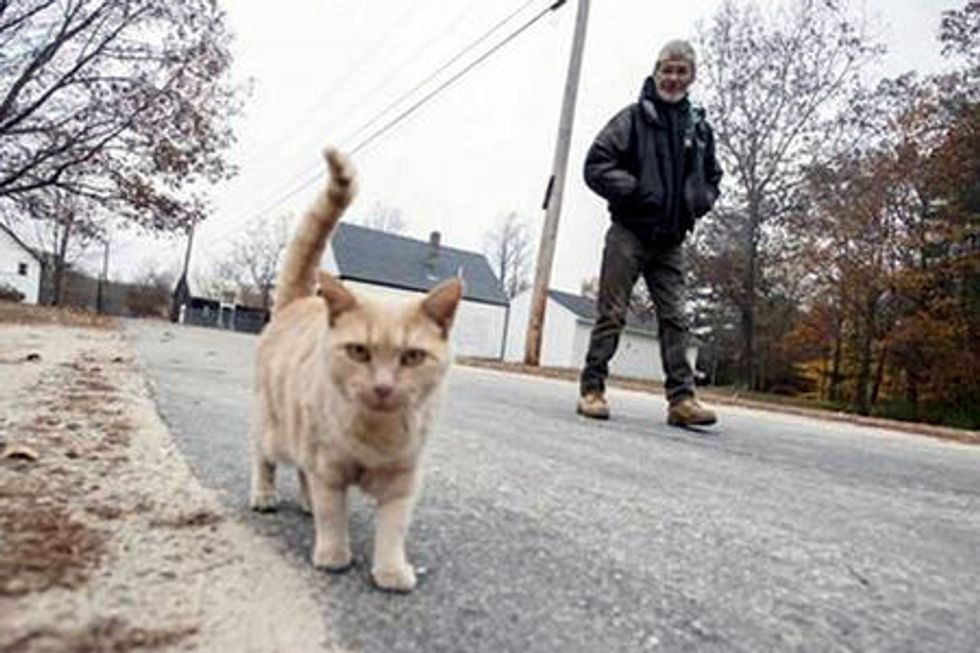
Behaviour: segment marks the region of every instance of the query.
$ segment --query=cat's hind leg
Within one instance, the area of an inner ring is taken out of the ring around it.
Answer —
[[[251,437],[252,455],[252,462],[249,504],[252,510],[263,512],[275,511],[278,505],[278,498],[275,487],[276,463],[269,454],[270,445],[275,442],[275,433],[270,422],[268,410],[263,392],[259,391],[256,395],[252,407]]]

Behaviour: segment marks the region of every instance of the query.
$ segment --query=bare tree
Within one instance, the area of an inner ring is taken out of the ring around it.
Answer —
[[[13,204],[26,215],[35,219],[33,234],[23,239],[38,249],[47,276],[45,297],[54,305],[60,305],[65,271],[86,252],[92,242],[105,237],[105,221],[97,216],[91,204],[71,195],[55,191],[45,190],[19,197]]]
[[[497,220],[496,224],[484,236],[484,251],[495,270],[506,295],[510,300],[530,287],[531,239],[528,221],[519,217],[515,211]]]
[[[262,310],[269,310],[271,303],[271,296],[283,253],[289,238],[289,216],[281,216],[268,222],[256,222],[234,242],[231,254],[219,268],[221,275],[234,280],[242,287],[253,290],[259,294]]]
[[[368,211],[358,218],[351,220],[352,223],[361,225],[373,229],[390,233],[400,234],[405,232],[407,225],[400,209],[379,202],[375,202]]]
[[[940,40],[944,55],[962,58],[967,65],[966,73],[974,79],[980,74],[980,1],[974,0],[968,0],[960,10],[952,9],[943,12],[940,29]]]
[[[0,5],[0,203],[44,193],[71,196],[77,204],[93,204],[83,212],[94,216],[96,206],[111,211],[114,218],[157,230],[179,230],[205,217],[205,201],[195,187],[224,178],[232,172],[222,155],[233,139],[228,120],[238,112],[237,93],[227,80],[231,56],[224,16],[212,0],[24,0]]]
[[[754,3],[725,0],[708,25],[700,28],[702,62],[698,72],[704,90],[708,114],[716,132],[718,148],[726,173],[726,218],[740,222],[734,229],[740,250],[734,263],[738,288],[730,294],[737,297],[741,316],[743,381],[754,387],[756,308],[767,271],[765,258],[779,251],[782,243],[781,218],[800,207],[802,186],[806,167],[821,160],[826,150],[842,132],[837,110],[858,85],[861,69],[881,53],[881,48],[866,34],[862,25],[850,17],[845,1],[811,0],[787,0],[767,15]]]

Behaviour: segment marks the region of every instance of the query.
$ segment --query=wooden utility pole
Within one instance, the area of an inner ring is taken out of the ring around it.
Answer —
[[[178,322],[180,314],[180,306],[188,302],[190,298],[189,285],[187,278],[192,249],[196,223],[192,223],[189,229],[187,245],[183,267],[181,275],[173,291],[170,315],[170,321],[174,323]]]
[[[191,257],[194,236],[196,224],[192,222],[189,231],[186,251],[182,272],[182,276],[186,278],[189,270],[189,265]]]
[[[526,338],[525,363],[536,367],[540,362],[542,333],[547,295],[553,262],[564,187],[585,40],[590,0],[579,0],[570,60],[566,81],[553,167],[544,203],[546,213],[539,246]]]
[[[104,241],[104,250],[102,271],[98,279],[96,305],[97,313],[102,314],[105,312],[104,302],[105,288],[108,282],[109,252],[110,254],[110,240],[107,232]]]

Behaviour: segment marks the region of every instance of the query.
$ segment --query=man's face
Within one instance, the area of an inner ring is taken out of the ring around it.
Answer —
[[[660,63],[654,75],[658,94],[665,102],[676,103],[683,99],[686,95],[693,80],[693,71],[691,63],[684,59],[667,59]]]

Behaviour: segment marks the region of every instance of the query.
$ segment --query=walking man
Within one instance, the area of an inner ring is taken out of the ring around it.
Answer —
[[[682,242],[698,218],[709,212],[717,198],[722,171],[716,159],[713,133],[702,109],[689,101],[687,93],[696,76],[696,54],[689,41],[671,40],[659,52],[652,75],[646,79],[638,101],[619,112],[599,133],[587,154],[584,173],[587,185],[607,201],[612,223],[607,232],[600,273],[596,323],[593,329],[581,379],[577,412],[590,418],[607,419],[611,413],[604,395],[609,362],[616,351],[625,322],[630,295],[640,275],[644,279],[655,307],[668,403],[668,424],[683,426],[714,424],[716,415],[696,400],[693,369],[686,356],[689,328],[684,309],[685,287]]]

